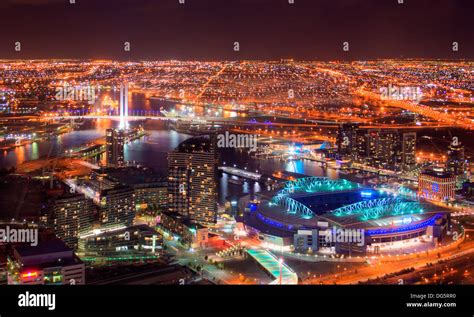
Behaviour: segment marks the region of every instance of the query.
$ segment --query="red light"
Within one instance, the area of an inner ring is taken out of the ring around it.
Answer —
[[[37,275],[37,272],[30,272],[22,274],[22,278],[26,278],[37,277],[38,273]]]

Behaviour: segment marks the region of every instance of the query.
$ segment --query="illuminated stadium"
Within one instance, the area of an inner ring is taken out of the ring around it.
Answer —
[[[286,182],[281,190],[261,193],[257,194],[258,204],[250,203],[243,217],[243,222],[248,233],[257,236],[262,242],[286,248],[292,246],[297,249],[317,251],[323,247],[332,247],[337,252],[343,252],[349,247],[351,251],[365,253],[369,249],[380,244],[413,239],[424,237],[436,242],[441,240],[449,222],[449,215],[444,208],[417,201],[402,195],[389,194],[359,185],[344,179],[336,180],[317,177],[305,177],[295,180]],[[358,248],[344,244],[327,244],[324,238],[328,231],[335,228],[364,231],[365,240],[364,245]]]

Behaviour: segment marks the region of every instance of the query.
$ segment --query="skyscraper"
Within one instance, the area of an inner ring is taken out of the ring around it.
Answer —
[[[192,222],[203,224],[215,223],[217,216],[217,154],[213,138],[209,136],[201,136],[186,140],[168,155],[168,164],[169,170],[168,183],[169,213],[176,213],[187,218]]]
[[[77,249],[78,243],[78,238],[81,234],[89,231],[92,229],[93,221],[93,215],[94,207],[92,201],[81,194],[66,194],[54,200],[51,205],[51,216],[48,220],[53,227],[56,235],[58,237],[67,244],[70,248]]]
[[[337,146],[339,155],[344,156],[350,156],[357,143],[357,131],[359,128],[359,124],[353,123],[355,124],[343,124],[339,126],[337,137]]]
[[[107,167],[120,167],[124,166],[124,152],[125,134],[125,130],[110,129],[106,129],[106,147],[107,163]]]
[[[349,159],[353,162],[379,168],[391,170],[397,170],[406,169],[415,165],[416,161],[415,155],[416,137],[416,133],[411,132],[407,133],[402,133],[397,130],[389,129],[372,129],[360,128],[356,125],[352,124],[345,124],[339,127],[338,140],[337,138],[339,156],[344,159]]]
[[[463,175],[465,171],[465,165],[466,167],[465,161],[464,148],[459,141],[455,143],[454,142],[449,145],[448,150],[447,161],[446,166],[447,170],[455,175]]]
[[[399,139],[399,133],[395,130],[382,130],[378,132],[378,145],[376,153],[376,159],[375,166],[381,168],[392,170],[399,170],[400,166],[401,156],[401,143]]]
[[[113,188],[104,190],[100,192],[99,216],[101,227],[106,228],[127,227],[132,225],[135,217],[135,200],[134,191],[131,187],[118,185]]]
[[[407,133],[403,133],[402,138],[402,168],[406,170],[410,169],[416,165],[416,133],[414,132],[409,132]]]

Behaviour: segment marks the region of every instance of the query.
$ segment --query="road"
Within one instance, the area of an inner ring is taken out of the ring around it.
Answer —
[[[403,256],[397,257],[387,257],[374,260],[366,266],[353,271],[348,271],[335,274],[325,275],[319,278],[311,279],[306,283],[313,284],[356,284],[360,282],[364,282],[370,279],[375,279],[389,273],[398,272],[405,268],[412,268],[419,269],[425,267],[427,263],[435,263],[441,260],[445,260],[462,255],[474,254],[474,241],[470,240],[459,244],[459,248],[456,244],[448,247],[434,249],[426,253],[421,254],[418,256],[411,256],[407,258]],[[440,257],[437,256],[439,252]]]

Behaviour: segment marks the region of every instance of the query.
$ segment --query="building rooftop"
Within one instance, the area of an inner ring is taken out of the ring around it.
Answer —
[[[199,136],[191,138],[186,140],[180,144],[178,146],[175,151],[184,153],[203,152],[211,152],[212,148],[212,141],[211,136],[207,135],[202,135],[204,136]]]
[[[16,252],[22,257],[25,257],[41,255],[54,253],[71,252],[72,256],[72,249],[67,246],[63,241],[58,239],[53,239],[55,240],[51,240],[39,242],[37,246],[19,246],[15,247]]]
[[[103,171],[110,178],[120,183],[132,185],[150,183],[166,183],[167,179],[166,176],[156,172],[152,169],[146,168],[129,167],[117,169],[108,168]]]
[[[453,174],[450,173],[444,170],[439,169],[424,169],[420,174],[420,176],[426,175],[434,177],[443,178],[448,178],[453,177]]]

